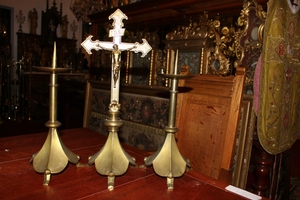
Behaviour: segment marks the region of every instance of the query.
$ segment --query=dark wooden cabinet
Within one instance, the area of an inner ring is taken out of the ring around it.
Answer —
[[[41,35],[30,34],[24,33],[17,33],[18,37],[18,60],[24,60],[26,68],[23,70],[31,71],[30,67],[35,66],[39,66],[50,67],[52,64],[53,48],[54,46],[53,41],[49,42]],[[76,70],[74,66],[77,54],[76,53],[76,40],[63,38],[56,38],[57,58],[57,67],[70,67]]]
[[[66,37],[67,33],[66,30],[57,35],[57,30],[58,26],[65,26],[62,14],[62,9],[58,10],[55,1],[49,9],[47,0],[46,11],[42,13],[41,35],[36,34],[36,31],[28,33],[24,33],[21,31],[17,33],[18,39],[18,47],[17,56],[19,61],[18,72],[18,85],[15,87],[19,89],[18,108],[18,118],[27,120],[31,120],[45,122],[49,121],[49,90],[50,74],[38,71],[33,67],[52,67],[54,44],[56,45],[56,68],[70,68],[70,73],[62,73],[58,74],[58,91],[57,106],[58,104],[57,115],[58,119],[62,124],[61,128],[65,128],[82,127],[83,117],[85,90],[85,84],[87,77],[85,73],[81,73],[81,67],[79,64],[79,58],[76,47],[77,39],[70,39]]]

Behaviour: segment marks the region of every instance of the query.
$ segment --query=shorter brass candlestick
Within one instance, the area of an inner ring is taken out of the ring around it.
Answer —
[[[58,88],[57,79],[57,73],[67,72],[71,70],[67,68],[56,68],[56,47],[54,42],[54,48],[52,68],[48,67],[33,67],[39,71],[50,72],[50,89],[49,100],[50,98],[49,107],[49,121],[45,124],[49,129],[48,135],[45,142],[40,151],[39,151],[32,156],[31,162],[36,172],[40,173],[44,173],[44,185],[48,185],[52,174],[60,173],[67,165],[69,161],[74,164],[78,164],[80,157],[69,150],[63,143],[58,133],[57,129],[61,124],[57,119],[57,86]]]
[[[154,171],[159,175],[163,177],[167,177],[167,185],[168,189],[174,189],[174,177],[179,177],[183,175],[185,171],[186,166],[191,167],[189,161],[182,156],[178,149],[174,134],[179,130],[175,127],[176,115],[176,110],[178,87],[178,79],[182,79],[194,77],[191,75],[181,75],[176,73],[174,74],[157,74],[165,78],[170,78],[171,80],[170,96],[168,125],[164,129],[167,134],[164,143],[160,149],[150,156],[145,158],[144,161],[146,166],[153,164]]]

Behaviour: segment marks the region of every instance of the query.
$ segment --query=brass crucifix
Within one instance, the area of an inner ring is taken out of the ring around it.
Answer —
[[[126,153],[124,149],[122,148],[118,138],[118,130],[123,124],[122,120],[119,118],[120,110],[119,98],[120,76],[121,51],[134,51],[135,53],[140,52],[142,53],[141,57],[144,57],[152,48],[144,38],[142,44],[138,43],[125,43],[121,42],[121,38],[124,34],[125,30],[122,21],[124,19],[128,19],[126,15],[118,8],[114,13],[109,16],[109,20],[113,19],[114,21],[112,25],[114,28],[109,31],[109,37],[113,37],[113,42],[99,41],[100,40],[93,41],[90,39],[94,36],[88,36],[85,41],[81,43],[82,47],[90,54],[92,49],[99,50],[108,50],[112,52],[112,58],[111,89],[111,96],[108,114],[109,116],[104,122],[109,132],[109,134],[106,142],[102,149],[95,154],[89,157],[88,162],[91,166],[94,162],[97,172],[100,174],[108,176],[108,190],[114,190],[114,180],[115,176],[122,175],[126,172],[129,164],[135,165],[135,159]]]

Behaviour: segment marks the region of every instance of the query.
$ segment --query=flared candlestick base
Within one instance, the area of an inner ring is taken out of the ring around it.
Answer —
[[[48,185],[50,181],[51,175],[51,174],[55,174],[59,173],[64,170],[67,165],[69,161],[74,164],[78,163],[80,159],[80,157],[72,152],[65,146],[60,138],[56,128],[49,128],[49,130],[47,138],[42,147],[40,151],[39,151],[33,155],[31,161],[30,161],[33,165],[34,170],[39,173],[44,173],[44,185]]]
[[[177,146],[175,138],[173,133],[168,133],[166,137],[163,145],[160,149],[150,156],[145,158],[144,161],[146,166],[150,166],[152,164],[155,172],[160,176],[168,178],[167,179],[167,185],[168,189],[173,189],[174,187],[174,177],[179,177],[183,175],[186,169],[186,166],[190,167],[190,162],[181,155]]]
[[[95,164],[96,169],[99,174],[108,176],[108,190],[114,190],[114,184],[115,176],[123,175],[127,171],[129,164],[136,165],[135,158],[130,156],[122,147],[119,140],[118,135],[119,128],[123,125],[123,121],[118,118],[120,113],[117,109],[115,110],[111,108],[118,107],[111,105],[109,112],[109,118],[104,121],[104,123],[108,130],[109,134],[105,144],[97,153],[89,157],[88,162],[90,165]]]
[[[119,141],[117,132],[109,132],[109,134],[106,142],[102,149],[95,154],[89,157],[88,162],[90,165],[95,164],[95,167],[98,173],[102,175],[107,175],[108,177],[108,189],[113,191],[114,187],[114,182],[115,176],[123,175],[127,171],[129,164],[136,165],[135,160],[135,159],[125,152],[125,151],[121,146],[120,142]]]

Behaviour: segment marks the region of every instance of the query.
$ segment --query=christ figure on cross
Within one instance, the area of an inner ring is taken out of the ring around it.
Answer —
[[[112,50],[108,48],[101,46],[98,42],[97,47],[100,47],[102,49],[112,51],[112,68],[114,83],[114,88],[116,87],[116,83],[119,77],[119,73],[121,66],[121,54],[122,50],[119,49],[118,44],[114,44]],[[136,48],[136,45],[135,45],[132,47],[125,50],[129,51],[133,49]]]

